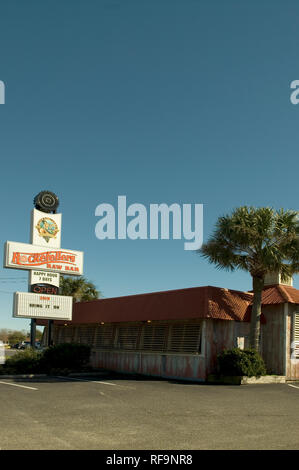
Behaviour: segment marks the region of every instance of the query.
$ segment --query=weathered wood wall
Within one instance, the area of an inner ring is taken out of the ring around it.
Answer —
[[[285,362],[284,358],[285,352],[285,335],[286,335],[284,323],[284,304],[278,304],[280,305],[263,306],[262,311],[267,323],[261,325],[261,354],[265,362],[268,374],[272,374],[285,375]]]

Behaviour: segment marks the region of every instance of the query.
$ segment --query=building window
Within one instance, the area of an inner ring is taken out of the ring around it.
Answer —
[[[177,324],[171,325],[168,346],[167,351],[172,352],[186,353],[193,354],[200,353],[201,339],[201,331],[200,324],[196,323],[187,323],[185,324]]]
[[[167,338],[168,330],[169,326],[165,324],[146,324],[142,329],[142,333],[140,342],[139,349],[143,351],[147,351],[162,352],[167,350]]]
[[[81,326],[78,330],[78,343],[83,344],[90,345],[88,346],[93,346],[94,341],[95,327],[93,326]]]
[[[125,350],[135,350],[137,349],[137,345],[139,338],[141,329],[141,325],[118,325],[117,331],[116,348],[116,349]]]
[[[126,323],[95,325],[80,325],[76,328],[71,326],[63,327],[59,327],[56,332],[56,337],[57,343],[72,342],[76,340],[76,342],[89,345],[98,349],[108,350],[150,352],[157,353],[164,353],[197,354],[201,354],[201,323],[197,322],[177,322],[175,323],[154,322],[150,323],[135,323],[130,324]]]
[[[74,336],[75,328],[70,326],[66,327],[64,327],[60,328],[60,334],[58,337],[58,342],[59,344],[64,343],[69,343],[74,342]]]
[[[97,348],[102,349],[113,349],[114,341],[114,334],[115,330],[114,325],[102,325],[97,327],[97,329],[95,337],[95,342],[94,346]]]

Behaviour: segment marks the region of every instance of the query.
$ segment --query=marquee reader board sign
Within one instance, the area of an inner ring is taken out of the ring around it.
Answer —
[[[33,209],[31,213],[31,243],[34,245],[43,246],[51,248],[60,248],[61,244],[61,222],[62,214],[50,214]]]
[[[31,270],[39,270],[70,275],[77,275],[79,276],[83,274],[83,252],[64,249],[54,249],[22,243],[8,241],[5,243],[4,262],[4,267],[9,268]]]
[[[44,294],[57,295],[59,294],[60,276],[58,273],[31,270],[29,274],[29,291],[35,293]]]
[[[72,312],[73,298],[70,296],[48,295],[31,293],[17,292],[14,294],[13,313],[13,317],[18,318],[39,318],[57,320],[63,320],[72,321]]]

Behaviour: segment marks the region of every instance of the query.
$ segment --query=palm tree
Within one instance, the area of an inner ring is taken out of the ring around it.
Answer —
[[[74,302],[94,300],[99,298],[102,294],[98,291],[93,283],[88,281],[82,276],[77,278],[62,276],[61,274],[60,279],[60,295],[72,296],[74,298]]]
[[[200,254],[218,267],[233,271],[237,268],[247,271],[251,274],[253,287],[253,300],[250,330],[250,347],[259,351],[261,306],[265,275],[269,272],[279,272],[283,281],[299,271],[299,234],[298,211],[282,210],[277,211],[268,207],[257,208],[244,206],[234,210],[231,215],[222,216],[218,219],[213,236],[198,250]]]

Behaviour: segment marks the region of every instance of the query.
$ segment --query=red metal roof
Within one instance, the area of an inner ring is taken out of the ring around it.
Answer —
[[[223,320],[234,320],[241,321],[245,319],[246,312],[251,303],[252,294],[244,292],[226,289],[210,286],[199,287],[168,291],[135,295],[114,298],[102,299],[86,302],[79,302],[74,305],[72,323],[90,323],[131,321],[166,320],[204,318],[211,318]]]
[[[141,294],[76,303],[74,306],[72,324],[109,322],[160,320],[167,320],[209,318],[220,320],[250,321],[251,308],[253,296],[253,292],[246,292],[210,286],[183,289]],[[285,303],[299,303],[299,290],[289,286],[279,285],[265,286],[262,297],[262,304],[267,305]],[[38,320],[39,325],[47,324],[45,320]],[[55,324],[62,324],[71,322],[55,321]],[[261,320],[265,321],[263,314]]]

